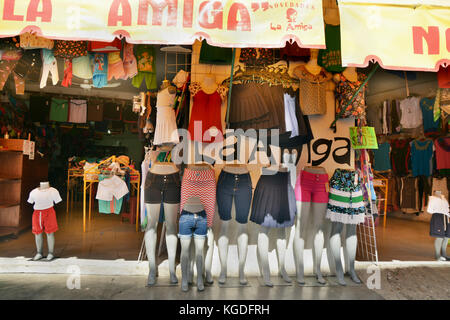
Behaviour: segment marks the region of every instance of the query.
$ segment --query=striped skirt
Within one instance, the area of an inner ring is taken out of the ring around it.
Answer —
[[[360,179],[356,171],[341,169],[336,169],[330,181],[330,187],[329,198],[326,217],[334,222],[340,222],[344,224],[356,224],[363,223],[365,218],[365,204],[362,191],[360,185]]]

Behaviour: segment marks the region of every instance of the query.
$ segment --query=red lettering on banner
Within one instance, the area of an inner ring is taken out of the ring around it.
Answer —
[[[26,21],[36,21],[37,17],[41,17],[41,21],[44,22],[51,22],[52,14],[52,7],[51,0],[42,0],[42,11],[38,11],[38,7],[41,0],[31,0],[27,10],[27,16]]]
[[[223,8],[221,2],[217,1],[212,2],[210,1],[205,1],[200,4],[199,9],[199,13],[198,22],[201,27],[208,29],[215,29],[213,28],[222,29],[223,27]],[[213,22],[209,22],[209,18],[210,14],[213,19]]]
[[[446,33],[446,47],[448,52],[450,52],[450,28],[447,28]]]
[[[193,0],[186,0],[184,1],[183,14],[183,27],[186,28],[192,28],[193,20]]]
[[[414,54],[423,54],[424,50],[423,49],[423,38],[426,41],[428,49],[428,54],[430,55],[435,54],[439,54],[439,28],[436,26],[432,26],[428,27],[428,33],[424,28],[416,26],[412,26],[413,38],[413,42]]]
[[[114,0],[110,8],[108,18],[108,26],[117,26],[119,20],[122,24],[122,26],[131,26],[132,16],[130,3],[126,0]],[[122,15],[119,15],[119,10],[120,6],[122,10]]]
[[[237,2],[236,2],[234,3],[233,3],[230,9],[228,17],[227,29],[230,30],[237,30],[237,28],[239,28],[243,31],[251,31],[251,22],[249,13],[246,7],[246,6],[241,3]],[[239,12],[241,20],[239,22],[237,19],[237,13]]]
[[[4,0],[3,15],[3,20],[18,21],[23,21],[24,17],[23,15],[18,15],[14,14],[15,4],[15,0]]]
[[[151,5],[152,9],[152,25],[156,25],[161,26],[163,13],[165,8],[168,7],[168,17],[167,26],[176,26],[177,20],[177,16],[178,0],[140,0],[139,3],[138,21],[138,25],[147,25],[148,10],[148,6]]]

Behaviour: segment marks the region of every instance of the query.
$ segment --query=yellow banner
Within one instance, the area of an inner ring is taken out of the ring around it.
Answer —
[[[440,65],[450,64],[450,0],[339,0],[339,6],[341,26],[341,45],[342,65],[347,66],[366,67],[370,61],[377,61],[384,69],[401,70],[437,71]]]
[[[242,0],[236,1],[230,0],[60,0],[0,0],[0,37],[14,36],[27,31],[33,31],[40,35],[51,39],[112,41],[115,36],[126,37],[128,42],[135,43],[166,44],[192,44],[195,40],[206,38],[210,44],[225,47],[284,47],[286,41],[295,40],[301,47],[318,48],[325,48],[322,0]]]

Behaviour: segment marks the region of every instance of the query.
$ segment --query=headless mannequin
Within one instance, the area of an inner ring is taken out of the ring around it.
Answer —
[[[149,266],[148,285],[150,286],[156,283],[157,268],[156,263],[156,253],[157,231],[161,204],[152,204],[146,203],[145,205],[149,216],[147,229],[144,236],[147,256],[149,261]],[[170,282],[173,284],[178,283],[175,271],[175,260],[178,240],[177,237],[177,220],[179,209],[179,204],[175,204],[163,203],[164,209],[164,214],[166,225],[166,241],[168,254],[170,278]],[[155,163],[149,170],[149,172],[161,175],[167,175],[175,173],[179,171],[175,164],[171,163]]]
[[[446,254],[449,238],[443,237],[445,238],[436,238],[434,243],[435,253],[435,257],[437,261],[448,261],[449,259]],[[441,197],[442,195],[441,191],[436,191],[434,196]],[[446,215],[445,217],[444,215],[444,219],[447,219]]]
[[[323,69],[322,67],[318,65],[317,61],[319,49],[311,49],[310,52],[311,54],[310,59],[305,65],[306,70],[310,73],[314,75],[318,75],[322,70]]]
[[[352,82],[356,82],[358,79],[358,74],[355,67],[347,67],[342,73],[346,79]],[[339,79],[339,74],[335,74],[333,78],[333,79],[335,82],[339,82],[340,78]]]
[[[312,232],[314,236],[313,257],[315,273],[317,280],[321,285],[326,283],[322,275],[320,266],[324,244],[324,232],[323,227],[327,209],[327,203],[323,203],[305,202],[297,201],[297,210],[295,234],[293,243],[294,255],[294,259],[296,264],[297,282],[300,284],[305,284],[304,277],[304,266],[303,261],[305,240],[308,232]],[[303,168],[304,171],[315,174],[327,174],[326,170],[322,167],[311,167],[313,166]],[[308,224],[312,219],[313,225],[312,230],[307,230]]]
[[[188,291],[188,284],[194,282],[192,281],[193,275],[193,263],[190,264],[190,254],[191,238],[182,239],[180,239],[181,245],[181,254],[180,261],[181,259],[182,281],[181,288],[184,292]],[[204,272],[204,257],[203,253],[205,240],[204,238],[195,238],[194,236],[195,259],[197,270],[197,291],[204,291],[203,270]],[[203,211],[204,209],[203,205],[198,197],[192,197],[187,201],[182,209],[183,210],[193,213],[197,213]],[[194,164],[187,167],[192,170],[208,170],[212,168],[209,164]],[[208,227],[207,237],[209,240],[211,230]]]
[[[346,224],[346,230],[344,252],[345,259],[348,264],[346,267],[353,282],[360,284],[361,282],[355,271],[355,261],[357,245],[356,224]],[[332,255],[334,259],[337,279],[339,284],[345,286],[343,265],[341,259],[341,233],[343,229],[344,224],[340,222],[332,222],[332,227],[330,241],[330,247]]]
[[[261,226],[258,235],[257,256],[259,268],[264,281],[265,285],[269,287],[273,287],[273,284],[270,279],[270,270],[268,258],[269,245],[269,241],[268,234],[271,228]],[[276,248],[277,255],[279,275],[285,282],[290,283],[292,282],[285,269],[285,257],[287,241],[286,240],[286,233],[285,228],[277,228],[277,233]],[[295,165],[297,154],[294,152],[291,156],[288,152],[283,154],[284,163],[294,163]],[[283,172],[287,172],[288,168],[280,165],[279,171]]]
[[[227,266],[228,248],[229,242],[228,233],[230,221],[221,221],[221,228],[219,238],[218,240],[219,256],[221,264],[221,271],[219,279],[219,283],[223,284],[226,282],[227,272]],[[244,271],[247,254],[248,246],[248,241],[247,224],[238,223],[238,235],[237,239],[238,245],[239,269],[239,278],[240,284],[245,285],[248,283],[245,277]],[[233,174],[245,174],[249,172],[245,165],[235,164],[227,165],[223,168],[223,171]],[[233,201],[237,201],[234,198]]]
[[[37,254],[33,257],[33,261],[35,261],[39,260],[43,258],[43,233],[42,233],[38,235],[35,235],[35,241],[37,249]],[[54,253],[55,240],[54,233],[49,233],[51,234],[47,234],[48,254],[46,258],[46,260],[50,261],[54,258],[53,251]],[[40,182],[40,190],[49,189],[50,187],[49,182]]]
[[[176,87],[171,85],[169,81],[167,80],[163,80],[162,85],[161,83],[160,91],[164,90],[164,89],[168,88],[169,93],[171,94],[175,94],[176,92]]]

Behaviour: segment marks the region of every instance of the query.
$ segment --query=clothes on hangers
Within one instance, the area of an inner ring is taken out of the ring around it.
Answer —
[[[89,80],[93,78],[93,67],[91,64],[90,58],[87,54],[86,56],[79,57],[72,59],[72,71],[73,75],[79,78]]]
[[[434,149],[432,140],[429,139],[424,141],[417,140],[413,140],[410,144],[411,144],[411,162],[412,172],[414,177],[419,176],[424,176],[429,177],[432,173],[432,168],[433,170],[432,161],[433,153]]]
[[[419,127],[423,123],[422,112],[420,106],[420,97],[409,97],[400,101],[401,117],[400,121],[403,128],[407,129],[411,129]]]
[[[156,117],[156,124],[153,145],[160,145],[164,143],[172,143],[176,144],[179,143],[179,136],[178,136],[175,112],[173,107],[175,102],[176,97],[176,93],[171,94],[168,87],[158,92],[157,97],[157,103],[156,108],[157,112]]]
[[[340,114],[342,107],[343,109],[352,98],[356,92],[364,82],[367,76],[358,72],[357,81],[353,82],[349,80],[341,73],[338,76],[339,80],[336,85],[335,92],[335,96],[338,102],[336,110],[336,114]],[[367,82],[356,96],[351,104],[348,105],[345,110],[341,116],[341,118],[354,117],[361,119],[365,118],[365,111],[366,107],[365,96],[365,91],[367,87]]]
[[[47,81],[49,73],[51,73],[52,81],[53,85],[57,84],[59,80],[57,61],[54,55],[53,56],[53,51],[48,49],[42,49],[42,65],[43,63],[42,75],[41,79],[40,86],[41,89],[45,87],[47,85]]]
[[[391,147],[389,143],[387,142],[378,145],[378,149],[373,149],[374,158],[373,169],[377,171],[384,171],[391,170],[390,155],[390,151]]]
[[[68,121],[68,117],[69,109],[68,100],[64,99],[51,98],[50,116],[49,119],[51,121],[63,122],[67,122]]]
[[[87,104],[86,100],[76,99],[71,99],[70,102],[69,115],[68,122],[77,123],[86,123],[87,117]]]
[[[108,70],[108,61],[107,54],[105,53],[96,53],[94,54],[90,53],[89,55],[91,62],[91,63],[94,67],[93,68],[93,76],[92,80],[93,82],[93,86],[97,88],[101,88],[106,86],[108,82],[107,80]]]
[[[433,110],[435,102],[435,98],[425,98],[427,97],[420,99],[420,107],[422,112],[423,124],[423,128],[425,133],[435,132],[439,131],[439,126],[440,122],[439,119],[435,122],[433,115]]]
[[[61,84],[62,86],[67,87],[71,86],[72,82],[73,73],[72,72],[72,61],[69,59],[65,59],[64,62],[64,76],[63,80]]]
[[[450,169],[450,137],[443,137],[436,139],[434,142],[436,153],[436,166],[438,170],[445,169]]]
[[[138,45],[136,49],[137,69],[138,71],[137,75],[133,77],[132,81],[132,85],[138,89],[141,85],[144,80],[148,90],[153,90],[157,88],[156,75],[155,52],[155,48],[150,45]]]
[[[409,139],[394,139],[390,141],[391,148],[390,157],[392,169],[396,176],[405,176],[408,174],[410,165],[410,152],[411,148]]]
[[[319,50],[317,62],[320,66],[324,67],[327,71],[339,73],[345,70],[345,67],[342,66],[341,55],[340,27],[341,26],[325,25],[325,33],[326,49]]]

